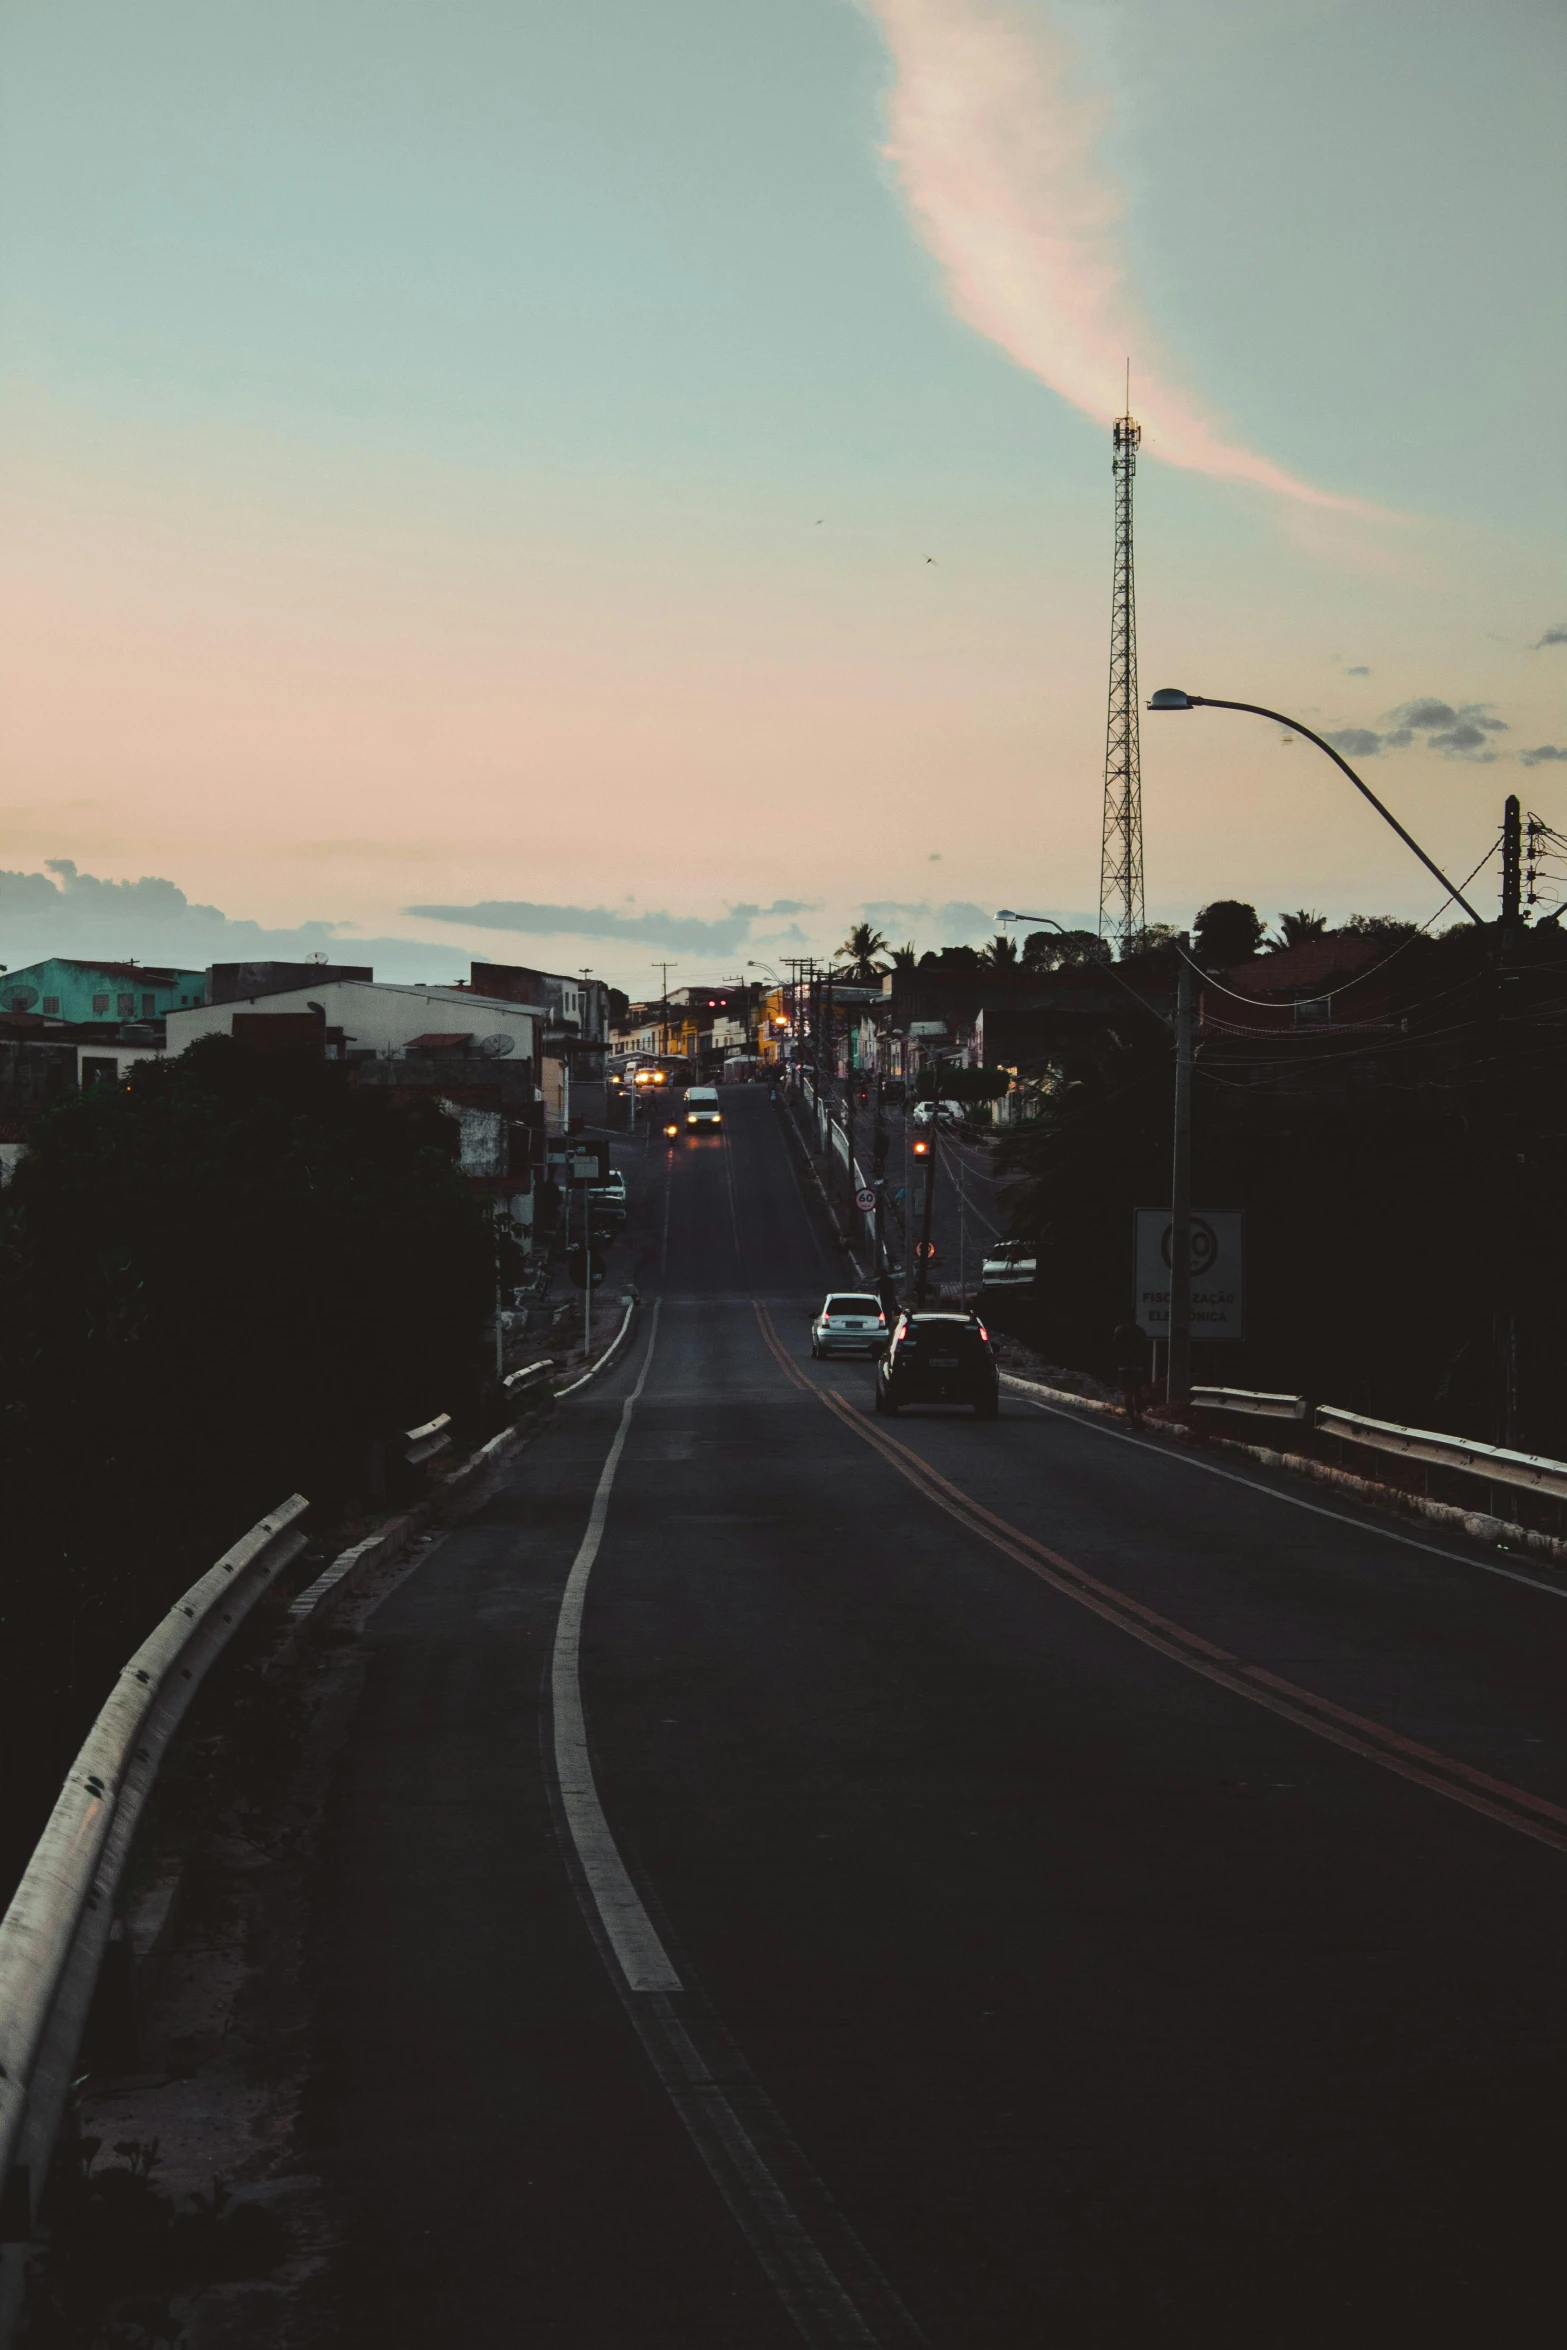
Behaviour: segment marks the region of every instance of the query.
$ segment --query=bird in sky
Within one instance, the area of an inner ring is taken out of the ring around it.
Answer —
[[[927,564],[935,564],[935,559],[927,555],[925,559]]]

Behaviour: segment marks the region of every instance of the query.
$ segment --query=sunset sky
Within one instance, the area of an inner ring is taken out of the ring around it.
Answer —
[[[1457,879],[1486,853],[1509,790],[1567,830],[1567,482],[1561,431],[1567,336],[1567,15],[1540,0],[570,0],[0,0],[0,961],[64,950],[182,961],[325,946],[391,976],[450,978],[475,954],[595,971],[640,994],[667,953],[672,984],[835,943],[863,912],[923,945],[985,935],[1002,902],[1092,921],[1097,900],[1111,540],[1109,433],[1127,353],[1145,440],[1137,487],[1141,680],[1281,706],[1362,756],[1368,780]],[[1430,915],[1435,885],[1314,750],[1255,720],[1200,712],[1143,722],[1149,915],[1187,922],[1204,899]]]

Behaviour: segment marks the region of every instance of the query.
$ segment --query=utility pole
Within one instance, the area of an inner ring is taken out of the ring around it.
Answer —
[[[1193,979],[1187,935],[1183,931],[1174,942],[1177,953],[1176,1043],[1170,1241],[1170,1284],[1166,1394],[1169,1405],[1185,1406],[1190,1398],[1191,1290],[1190,1265],[1191,1207],[1191,1090],[1193,1055]]]
[[[1518,954],[1522,911],[1522,819],[1519,799],[1512,794],[1505,799],[1502,835],[1501,917],[1490,976],[1484,1084],[1491,1101],[1490,1121],[1498,1170],[1494,1224],[1498,1259],[1496,1330],[1500,1394],[1499,1423],[1501,1445],[1512,1449],[1519,1441],[1519,1359],[1520,1237],[1523,1227],[1522,1155],[1518,1147],[1516,1065],[1503,1051],[1503,991],[1514,977],[1506,966]]]
[[[1502,867],[1501,918],[1504,946],[1510,947],[1521,917],[1522,887],[1522,827],[1520,802],[1516,795],[1509,795],[1504,802],[1504,818],[1502,836]]]
[[[675,959],[654,959],[651,967],[659,968],[661,972],[660,1026],[661,1052],[667,1058],[668,1042],[668,994],[667,975],[670,968],[679,967]]]
[[[936,1160],[933,1141],[922,1137],[914,1143],[914,1154],[922,1169],[924,1191],[921,1218],[921,1231],[917,1253],[915,1311],[923,1310],[926,1302],[932,1235],[936,1169]]]

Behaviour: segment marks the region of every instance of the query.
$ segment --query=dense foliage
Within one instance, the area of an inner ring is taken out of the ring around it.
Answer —
[[[363,1489],[371,1443],[472,1397],[494,1282],[494,1227],[455,1167],[455,1130],[432,1104],[406,1108],[348,1086],[343,1070],[308,1059],[253,1057],[225,1038],[206,1040],[175,1061],[137,1065],[124,1086],[93,1086],[46,1115],[0,1204],[0,1462],[7,1504],[0,1604],[9,1697],[0,1729],[0,1774],[11,1791],[30,1776],[54,1783],[122,1660],[189,1580],[269,1507],[297,1488],[318,1502]]]
[[[1276,1048],[1200,1037],[1193,1091],[1193,1200],[1198,1209],[1243,1209],[1247,1220],[1247,1338],[1194,1349],[1198,1379],[1296,1392],[1400,1421],[1504,1441],[1511,1389],[1513,1441],[1557,1458],[1567,1452],[1567,1386],[1559,1360],[1567,1281],[1549,1237],[1567,1176],[1567,965],[1556,937],[1538,934],[1501,966],[1488,939],[1466,928],[1439,940],[1414,939],[1398,950],[1396,998],[1372,1033],[1282,1038]],[[1013,1229],[1041,1240],[1039,1289],[1022,1307],[1028,1334],[1055,1360],[1109,1372],[1113,1330],[1131,1308],[1134,1210],[1169,1201],[1173,1065],[1169,1036],[1156,1019],[1129,1013],[1062,1036],[1042,1115],[1002,1140],[997,1163],[1013,1180]]]

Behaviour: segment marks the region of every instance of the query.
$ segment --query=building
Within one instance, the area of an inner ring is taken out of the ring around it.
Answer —
[[[543,1007],[494,999],[457,986],[428,986],[357,979],[315,980],[310,986],[172,1012],[166,1024],[167,1051],[177,1053],[204,1035],[238,1035],[259,1047],[265,1035],[261,1022],[310,1016],[318,1018],[326,1052],[351,1064],[438,1056],[446,1069],[465,1060],[511,1060],[531,1064],[535,1085],[547,1015]]]
[[[583,1044],[607,1045],[609,1033],[608,984],[587,974],[561,975],[534,968],[475,961],[470,964],[469,991],[489,997],[543,1007],[549,1015],[549,1027],[558,1030],[574,1029]]]
[[[331,964],[324,959],[306,962],[261,960],[210,965],[206,974],[206,1002],[213,1004],[229,1003],[308,988],[339,980],[373,981],[373,967]]]
[[[72,1024],[142,1022],[164,1018],[172,1010],[202,1005],[207,995],[207,975],[200,971],[116,961],[94,961],[52,957],[0,976],[0,1009],[62,1020]]]

